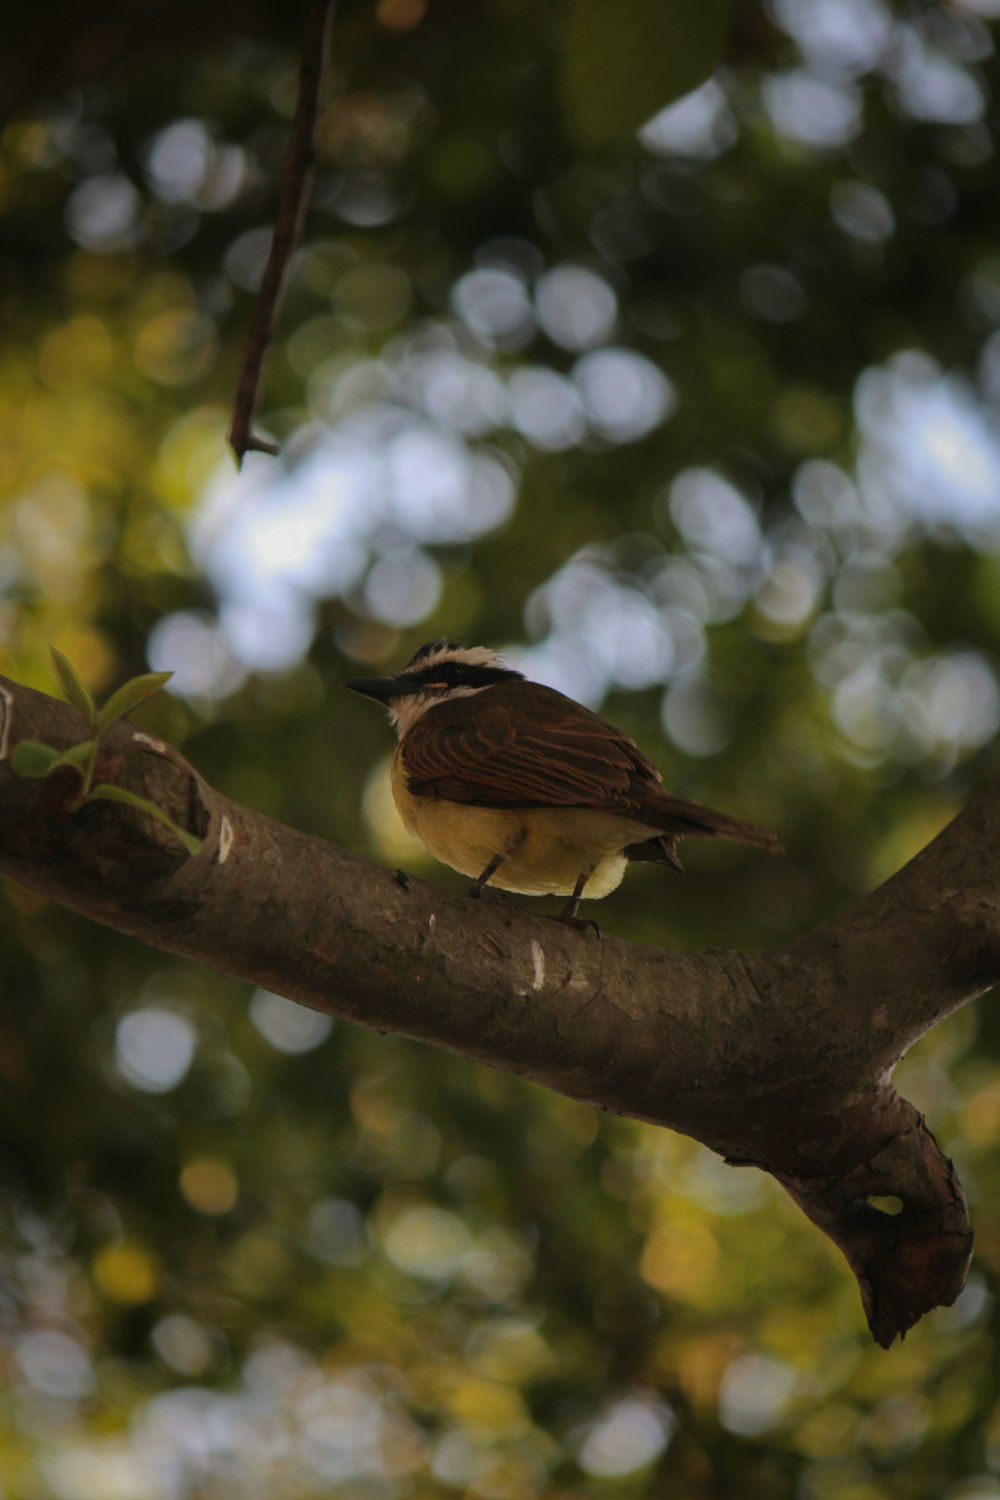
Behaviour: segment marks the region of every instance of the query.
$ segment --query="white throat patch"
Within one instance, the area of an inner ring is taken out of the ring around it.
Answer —
[[[388,701],[388,710],[399,739],[403,738],[408,731],[428,709],[443,702],[449,702],[458,698],[473,696],[488,689],[488,685],[483,687],[457,686],[450,689],[446,692],[430,692],[408,695]]]

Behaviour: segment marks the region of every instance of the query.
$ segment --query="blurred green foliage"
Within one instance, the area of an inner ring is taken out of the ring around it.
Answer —
[[[224,433],[294,104],[300,14],[266,1],[239,7],[187,7],[135,34],[135,7],[55,7],[22,14],[2,76],[21,103],[0,134],[0,670],[51,691],[50,642],[70,656],[97,697],[149,668],[176,674],[142,716],[224,790],[263,811],[457,889],[459,882],[402,841],[384,796],[388,726],[335,685],[440,633],[508,648],[514,662],[598,706],[641,741],[679,791],[782,831],[783,860],[736,848],[685,848],[688,881],[641,869],[598,912],[604,930],[657,945],[764,947],[795,935],[891,874],[997,769],[1000,625],[1000,270],[995,102],[1000,81],[992,0],[892,8],[878,0],[783,0],[729,7],[620,7],[575,5],[388,0],[339,12],[313,206],[269,369],[260,420],[284,448],[233,473]],[[237,1497],[795,1496],[800,1500],[1000,1496],[998,1349],[1000,1028],[985,1002],[939,1027],[898,1070],[966,1179],[978,1233],[969,1291],[886,1355],[871,1345],[846,1268],[771,1183],[677,1137],[623,1122],[462,1060],[348,1027],[130,944],[7,884],[0,912],[0,1491],[11,1500],[228,1500]],[[65,57],[49,57],[35,32],[64,10]]]

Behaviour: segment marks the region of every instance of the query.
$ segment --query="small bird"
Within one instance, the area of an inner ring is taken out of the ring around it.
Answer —
[[[495,651],[437,639],[421,647],[403,669],[392,677],[348,679],[344,687],[386,704],[400,739],[391,769],[391,791],[405,827],[439,860],[475,880],[469,894],[478,897],[488,883],[519,894],[570,896],[561,918],[577,924],[580,898],[603,898],[620,885],[629,861],[647,861],[683,870],[676,848],[678,838],[693,834],[728,838],[780,853],[777,837],[744,822],[668,794],[660,774],[629,737],[574,700],[507,667]]]

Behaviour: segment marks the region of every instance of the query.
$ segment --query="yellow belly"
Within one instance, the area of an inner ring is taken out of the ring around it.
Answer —
[[[627,845],[654,835],[658,831],[602,811],[569,808],[491,809],[414,796],[408,789],[397,758],[392,771],[392,793],[406,829],[417,836],[435,858],[473,879],[479,877],[496,854],[504,854],[503,861],[487,883],[512,892],[533,895],[572,895],[580,874],[589,874],[583,894],[588,900],[604,897],[620,885],[628,861],[622,851]]]

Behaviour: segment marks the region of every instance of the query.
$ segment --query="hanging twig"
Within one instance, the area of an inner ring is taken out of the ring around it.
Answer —
[[[326,72],[330,30],[336,0],[309,0],[296,108],[280,203],[266,268],[258,292],[237,389],[229,439],[239,467],[247,450],[276,454],[279,447],[258,437],[252,430],[267,351],[278,320],[291,259],[300,242],[313,176],[315,125]]]

